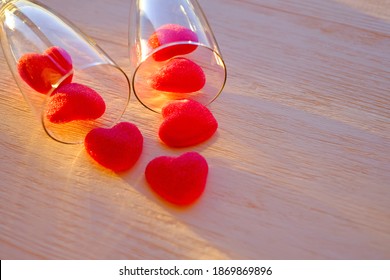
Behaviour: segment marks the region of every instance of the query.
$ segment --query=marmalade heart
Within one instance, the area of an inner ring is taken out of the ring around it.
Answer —
[[[31,53],[24,54],[19,60],[17,66],[18,72],[20,76],[31,88],[40,93],[47,94],[59,80],[72,71],[72,60],[70,55],[63,49],[57,46],[54,46],[47,49],[43,54]],[[71,74],[60,84],[66,84],[72,82],[72,74]]]
[[[148,82],[151,87],[156,90],[169,92],[176,93],[190,93],[198,91],[202,89],[205,85],[206,81],[206,77],[204,72],[200,66],[194,62],[190,60],[185,58],[178,57],[170,60],[155,73],[151,77]]]
[[[187,206],[192,204],[197,200],[198,200],[205,190],[208,172],[208,164],[204,157],[195,152],[187,152],[178,157],[161,156],[154,159],[148,164],[145,170],[145,177],[151,189],[163,199],[175,205],[182,206]]]
[[[96,91],[84,85],[76,83],[70,83],[59,87],[59,88],[54,91],[47,104],[46,116],[51,123],[65,123],[76,120],[91,120],[99,118],[104,114],[106,107],[104,100]]]
[[[211,112],[207,107],[196,101],[192,100],[180,100],[169,103],[162,110],[162,115],[164,120],[160,126],[158,134],[160,139],[167,145],[171,147],[186,147],[202,143],[212,137],[218,128],[218,123],[217,121]]]
[[[98,163],[104,167],[110,169],[115,172],[122,172],[132,168],[141,155],[143,147],[143,137],[137,126],[128,122],[121,122],[111,128],[95,128],[88,133],[85,139],[84,143],[87,153]]]
[[[188,44],[188,42],[198,43],[198,37],[196,33],[190,29],[180,25],[176,24],[166,24],[157,29],[150,37],[148,40],[148,45],[151,49],[155,49],[159,47],[164,45],[169,44],[176,42],[182,42],[176,45],[172,45],[160,50],[153,54],[153,58],[157,61],[163,61],[173,57],[177,55],[181,55],[190,53],[194,51],[198,46],[194,44]]]

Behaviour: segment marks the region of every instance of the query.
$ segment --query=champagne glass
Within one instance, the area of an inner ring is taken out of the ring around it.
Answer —
[[[200,6],[196,0],[131,0],[131,4],[129,28],[129,47],[132,70],[132,88],[138,100],[145,106],[153,111],[158,112],[170,101],[183,99],[193,99],[205,105],[209,104],[215,100],[221,92],[226,82],[226,67],[216,40],[203,12]]]
[[[3,51],[10,69],[25,99],[41,121],[44,129],[50,137],[60,142],[73,144],[82,143],[86,134],[94,127],[109,127],[119,121],[128,104],[131,90],[129,81],[126,75],[104,51],[91,39],[84,34],[70,22],[41,4],[25,0],[0,0],[0,38]],[[59,112],[64,113],[67,117],[59,118]],[[53,110],[58,115],[53,116]],[[100,98],[97,102],[96,96]]]

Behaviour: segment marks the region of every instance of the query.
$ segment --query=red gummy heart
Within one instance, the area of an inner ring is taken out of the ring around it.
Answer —
[[[200,197],[204,191],[206,184],[208,172],[208,165],[206,160],[199,154],[195,152],[188,152],[176,158],[174,157],[163,156],[153,159],[147,166],[145,172],[146,179],[153,191],[170,203],[182,206],[190,205]]]
[[[142,153],[143,145],[143,137],[136,125],[126,122],[121,122],[111,128],[96,128],[90,131],[86,136],[84,144],[87,152],[93,159],[101,165],[116,172],[124,171],[130,169],[137,161]]]
[[[31,53],[24,54],[18,61],[17,68],[20,76],[29,86],[38,92],[45,94],[49,92],[52,89],[52,85],[56,84],[58,81],[72,70],[72,60],[69,54],[62,48],[55,46],[46,50],[43,54]],[[70,83],[72,80],[73,73],[62,82],[62,84]]]
[[[173,58],[154,74],[149,81],[151,87],[157,90],[178,93],[188,93],[195,92],[201,90],[204,86],[206,82],[206,78],[204,73],[201,67],[194,62],[188,59],[184,58]]]
[[[198,37],[196,33],[189,29],[183,26],[175,24],[166,24],[157,29],[151,36],[148,41],[148,44],[151,49],[155,49],[161,46],[175,42],[182,42],[181,44],[167,47],[153,54],[153,58],[157,61],[163,61],[173,57],[177,55],[182,55],[190,53],[194,51],[197,47],[197,45],[188,44],[189,41],[194,43],[198,43]]]
[[[99,118],[104,114],[106,107],[104,100],[96,91],[84,85],[75,83],[71,83],[59,87],[53,94],[48,101],[46,115],[49,121],[53,123],[65,123],[76,120],[90,120]]]
[[[159,137],[165,144],[171,147],[185,147],[198,144],[207,140],[215,133],[218,127],[218,122],[208,108],[196,101],[192,100],[182,100],[170,103],[162,109],[162,115],[164,119],[159,129]]]

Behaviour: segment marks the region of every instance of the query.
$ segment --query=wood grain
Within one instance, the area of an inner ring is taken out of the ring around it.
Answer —
[[[210,107],[221,125],[217,134],[211,141],[191,149],[204,155],[211,166],[205,194],[199,202],[189,209],[175,209],[158,199],[148,188],[143,173],[147,163],[158,155],[178,155],[185,151],[169,149],[161,145],[156,134],[161,118],[146,109],[133,97],[123,119],[137,124],[145,137],[145,148],[140,160],[130,172],[119,176],[102,169],[90,160],[81,146],[63,145],[48,138],[38,121],[26,104],[11,75],[2,52],[0,52],[0,112],[0,165],[0,259],[389,259],[390,253],[390,2],[385,0],[284,1],[280,0],[200,0],[218,41],[228,68],[228,81],[223,93]],[[127,43],[128,0],[101,1],[41,1],[71,20],[94,39],[126,72],[130,72]]]

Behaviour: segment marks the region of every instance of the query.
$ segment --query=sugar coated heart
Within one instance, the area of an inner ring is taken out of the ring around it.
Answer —
[[[216,131],[218,127],[218,123],[217,121],[211,112],[207,107],[196,101],[192,100],[181,100],[172,102],[165,106],[162,110],[162,115],[164,119],[159,129],[159,137],[165,144],[171,147],[185,147],[195,145],[203,142],[209,139]]]
[[[169,61],[161,68],[155,73],[154,73],[149,81],[150,86],[154,89],[161,91],[171,92],[176,93],[188,93],[195,92],[201,90],[204,86],[206,82],[206,78],[204,73],[202,69],[199,65],[192,61],[188,59],[184,58],[174,58]]]
[[[154,159],[147,165],[145,172],[145,176],[148,183],[152,190],[165,200],[173,204],[181,206],[186,206],[192,204],[201,196],[205,189],[208,172],[208,164],[204,157],[195,152],[187,152],[178,157],[161,156]]]
[[[59,87],[52,95],[49,100],[47,105],[46,116],[51,123],[65,123],[76,120],[91,120],[99,118],[104,114],[106,107],[104,100],[96,91],[84,85],[76,83],[71,83]]]
[[[52,88],[52,86],[59,82],[64,76],[72,71],[72,60],[70,55],[63,49],[57,46],[54,46],[47,49],[43,54],[31,53],[24,54],[19,60],[17,66],[18,72],[20,76],[31,88],[40,93],[47,94]],[[72,80],[72,73],[60,84],[70,83]]]
[[[198,42],[198,37],[196,33],[190,29],[180,25],[176,24],[166,24],[157,29],[150,37],[148,40],[148,45],[151,49],[155,49],[161,46],[175,42],[181,42],[179,45],[169,46],[165,48],[160,50],[153,54],[153,58],[157,61],[163,61],[178,55],[182,55],[190,53],[194,51],[197,47],[197,45],[187,43],[189,42],[196,43]]]
[[[136,125],[126,122],[121,122],[111,128],[95,128],[88,133],[85,139],[84,143],[87,153],[97,162],[101,165],[116,172],[126,171],[132,167],[137,161],[142,153],[143,145],[143,137]]]

